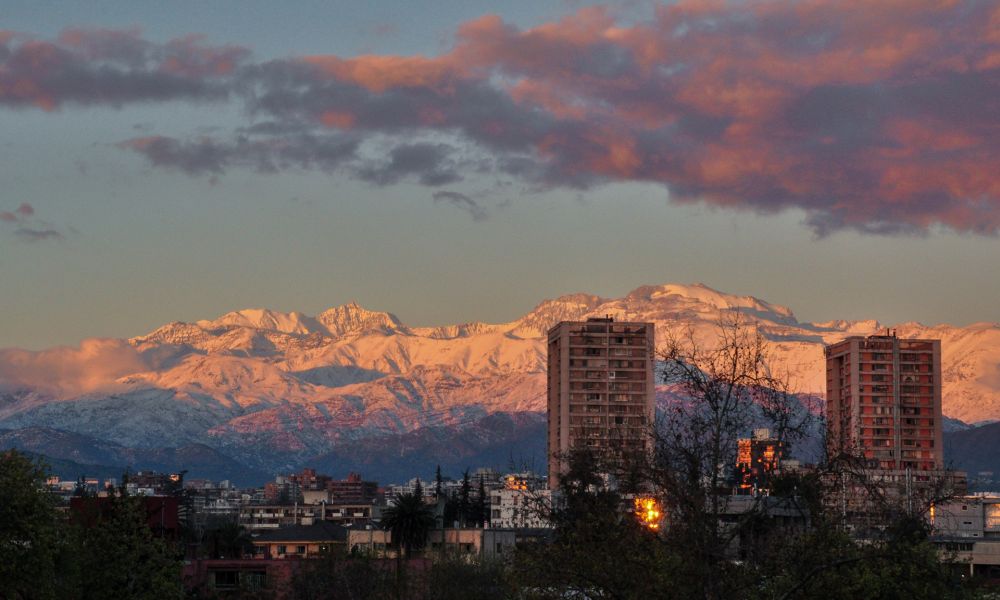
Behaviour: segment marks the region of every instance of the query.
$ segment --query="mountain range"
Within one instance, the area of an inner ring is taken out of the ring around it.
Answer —
[[[250,479],[307,465],[319,465],[335,475],[358,469],[374,477],[395,478],[432,471],[434,462],[449,468],[528,461],[543,469],[545,410],[545,335],[550,324],[596,316],[656,323],[657,340],[689,330],[704,343],[713,343],[720,318],[738,311],[769,340],[774,363],[787,373],[798,393],[821,396],[824,384],[823,345],[850,335],[868,335],[893,330],[900,336],[942,339],[944,410],[953,431],[988,423],[1000,417],[1000,324],[928,325],[912,322],[886,326],[874,321],[799,322],[791,309],[753,297],[726,294],[700,284],[641,286],[619,299],[578,293],[544,301],[516,321],[494,324],[478,322],[438,327],[411,327],[390,313],[368,310],[352,302],[312,316],[261,309],[237,310],[213,320],[171,323],[132,339],[89,339],[76,346],[36,351],[0,349],[0,447],[17,447],[80,464],[172,465],[190,459],[187,469]]]

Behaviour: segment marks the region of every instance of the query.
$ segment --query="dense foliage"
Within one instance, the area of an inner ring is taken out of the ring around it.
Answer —
[[[163,540],[155,537],[146,522],[146,515],[140,499],[118,493],[112,495],[106,506],[86,519],[72,519],[57,510],[55,500],[44,486],[46,474],[44,467],[15,451],[0,452],[0,597],[10,599],[39,599],[52,598],[86,600],[108,598],[143,599],[180,598],[183,594],[178,550]]]

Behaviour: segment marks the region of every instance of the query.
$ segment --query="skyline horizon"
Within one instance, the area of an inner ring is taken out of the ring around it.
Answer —
[[[1000,327],[1000,320],[980,320],[961,323],[945,321],[927,322],[915,319],[887,320],[872,317],[848,318],[834,316],[829,318],[808,318],[803,316],[795,306],[758,294],[733,292],[700,282],[683,283],[671,281],[657,284],[647,283],[631,287],[620,293],[598,294],[584,289],[541,298],[524,310],[513,313],[509,318],[491,319],[476,318],[464,320],[453,319],[436,322],[421,322],[403,317],[406,313],[390,306],[384,307],[352,298],[341,303],[321,305],[318,309],[308,310],[267,306],[244,306],[187,319],[167,319],[152,323],[144,329],[125,335],[94,335],[67,342],[36,347],[16,346],[4,346],[0,341],[0,350],[12,350],[34,352],[64,348],[79,348],[81,343],[91,340],[125,340],[141,337],[171,323],[183,323],[194,324],[214,322],[227,316],[250,311],[267,311],[283,315],[299,315],[312,319],[326,311],[353,305],[365,311],[390,315],[398,319],[401,324],[409,328],[423,329],[480,323],[488,325],[503,325],[516,322],[546,302],[577,295],[595,296],[606,302],[614,302],[644,288],[678,287],[683,288],[703,288],[711,292],[734,298],[751,298],[775,307],[787,309],[799,325],[818,325],[843,321],[861,323],[876,322],[880,328],[890,329],[911,324],[932,328],[941,326],[959,328],[967,328],[977,325],[988,325]]]

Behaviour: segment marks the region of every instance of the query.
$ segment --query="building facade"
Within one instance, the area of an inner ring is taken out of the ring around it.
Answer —
[[[553,502],[553,490],[499,489],[490,492],[490,516],[489,523],[491,528],[506,529],[536,529],[549,528],[553,526],[549,518]]]
[[[831,457],[846,454],[865,459],[868,467],[886,470],[930,471],[943,469],[941,361],[941,340],[899,338],[894,334],[864,337],[856,336],[826,347],[828,451]]]
[[[959,496],[938,505],[933,505],[926,516],[931,527],[931,539],[945,555],[951,557],[958,563],[967,563],[970,575],[986,578],[995,581],[1000,579],[1000,496]]]
[[[368,504],[352,505],[329,505],[321,503],[319,504],[270,505],[247,505],[240,507],[238,521],[241,526],[253,533],[294,525],[310,525],[321,522],[327,522],[342,525],[356,525],[371,522],[373,505]]]
[[[566,470],[566,456],[574,450],[587,449],[606,457],[647,451],[651,444],[650,430],[654,417],[655,372],[654,367],[655,333],[653,323],[616,322],[611,318],[591,318],[584,322],[559,322],[548,331],[548,441],[548,482],[551,489],[558,487],[560,473]]]
[[[513,550],[517,541],[516,533],[511,530],[467,528],[430,529],[424,548],[418,551],[427,556],[449,554],[467,558],[478,558],[482,560],[492,560],[501,558]],[[376,558],[395,558],[397,550],[393,545],[391,531],[379,529],[350,529],[347,543],[349,551],[363,553]]]
[[[771,482],[780,469],[785,450],[783,441],[773,437],[769,429],[755,429],[751,438],[742,438],[738,440],[738,447],[735,473],[736,479],[736,494],[741,495],[766,495],[770,493]]]

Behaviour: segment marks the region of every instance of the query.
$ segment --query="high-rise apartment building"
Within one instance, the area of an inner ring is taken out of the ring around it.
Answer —
[[[655,379],[654,366],[654,325],[650,323],[616,322],[611,318],[592,318],[584,322],[560,322],[548,331],[548,471],[550,488],[557,488],[560,473],[566,469],[565,458],[573,449],[588,448],[605,457],[612,457],[649,450],[651,443],[650,431],[654,416]]]
[[[897,338],[894,334],[864,337],[856,336],[826,347],[827,387],[827,418],[828,448],[831,456],[846,453],[867,459],[869,467],[888,470],[938,470],[943,468],[941,362],[941,340]]]

